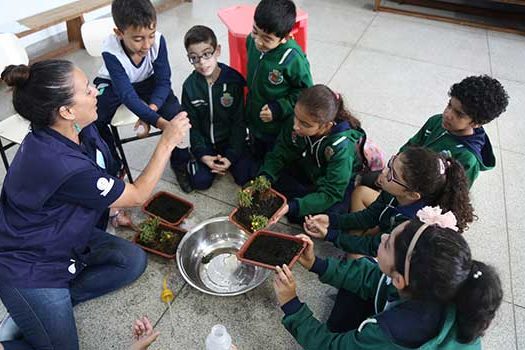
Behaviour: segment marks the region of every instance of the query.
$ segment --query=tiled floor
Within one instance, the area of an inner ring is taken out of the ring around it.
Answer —
[[[372,0],[297,0],[297,4],[309,13],[309,56],[315,81],[327,84],[344,95],[347,105],[359,116],[370,136],[389,153],[395,152],[401,144],[419,128],[428,117],[443,110],[450,85],[469,75],[485,73],[500,79],[511,97],[507,113],[487,127],[497,155],[497,169],[481,175],[473,189],[472,194],[479,219],[466,234],[476,258],[493,264],[499,271],[505,292],[503,304],[494,322],[483,341],[485,349],[525,349],[525,274],[521,268],[525,259],[525,238],[521,230],[525,228],[525,221],[520,221],[525,209],[522,200],[525,196],[522,174],[525,170],[525,123],[521,119],[525,106],[525,37],[515,36],[419,19],[372,12]],[[153,349],[202,349],[206,335],[213,324],[224,323],[241,349],[294,349],[299,348],[280,324],[281,313],[274,298],[270,280],[246,295],[232,298],[219,298],[201,294],[185,283],[175,266],[169,266],[165,261],[152,257],[147,271],[135,284],[118,292],[79,306],[75,311],[82,349],[125,349],[130,343],[130,325],[133,318],[146,314],[155,321],[162,334]],[[239,3],[234,0],[194,0],[192,4],[186,4],[159,15],[159,29],[167,38],[173,74],[173,88],[179,96],[182,83],[191,70],[183,51],[182,38],[186,30],[194,24],[206,24],[214,28],[223,46],[223,61],[228,62],[226,30],[217,18],[217,9]],[[234,185],[230,176],[217,181],[211,190],[182,196],[195,203],[196,209],[190,220],[194,223],[210,217],[228,214],[234,203]],[[311,306],[318,317],[325,320],[331,307],[331,288],[321,285],[315,277],[298,267],[296,271],[300,297]],[[146,165],[157,139],[149,139],[125,145],[126,151],[136,175]],[[169,277],[177,296],[172,306],[176,332],[171,334],[166,308],[159,299],[161,280],[166,273]],[[93,78],[101,59],[89,57],[83,50],[67,56]],[[173,174],[168,168],[157,188],[179,193]],[[5,116],[11,109],[6,88],[0,90],[0,113]],[[328,254],[330,247],[324,243],[316,247],[321,254]],[[293,227],[279,224],[277,230],[295,232]],[[131,232],[119,231],[119,235],[130,238]],[[0,315],[6,313],[0,304]]]

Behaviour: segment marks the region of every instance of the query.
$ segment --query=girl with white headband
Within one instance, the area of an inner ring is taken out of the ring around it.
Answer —
[[[299,260],[304,267],[318,274],[321,281],[337,288],[344,288],[357,294],[371,305],[371,313],[357,322],[348,331],[341,333],[330,332],[328,328],[314,317],[310,309],[297,298],[294,277],[286,265],[277,269],[274,286],[278,300],[285,314],[282,323],[304,349],[346,349],[381,350],[385,349],[468,350],[481,349],[480,338],[489,326],[502,300],[502,290],[499,277],[493,268],[473,259],[468,245],[463,236],[456,233],[458,229],[454,215],[449,212],[442,216],[440,209],[428,207],[417,213],[420,220],[412,220],[399,225],[390,235],[384,234],[378,251],[377,264],[365,259],[342,261],[334,258],[322,259],[314,256],[313,243],[308,236],[301,236],[309,244]],[[346,310],[348,317],[352,319],[352,310]]]

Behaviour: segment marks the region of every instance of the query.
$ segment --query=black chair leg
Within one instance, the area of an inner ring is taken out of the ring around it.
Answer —
[[[111,126],[111,130],[114,137],[116,146],[120,154],[120,155],[124,169],[126,173],[130,183],[133,183],[133,179],[131,174],[127,160],[123,149],[122,144],[117,128],[113,126]]]
[[[0,137],[0,152],[3,163],[7,173],[7,171],[9,167],[9,163],[6,155],[4,146]]]

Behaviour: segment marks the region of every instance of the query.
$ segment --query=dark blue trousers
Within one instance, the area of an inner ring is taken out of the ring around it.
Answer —
[[[98,117],[95,123],[101,136],[108,145],[115,160],[120,160],[116,147],[115,141],[109,125],[118,108],[122,103],[120,99],[114,90],[111,81],[96,78],[95,85],[103,82],[109,84],[101,95],[97,96],[97,107]],[[181,106],[177,98],[171,90],[165,102],[157,113],[167,120],[170,120],[181,111]],[[155,82],[153,77],[138,83],[132,84],[139,97],[144,101],[148,101],[155,87]],[[176,148],[173,152],[178,154],[172,154],[171,165],[178,168],[183,168],[190,158],[188,150]]]
[[[230,171],[236,184],[243,186],[256,175],[258,169],[256,164],[247,151],[242,154],[240,158],[233,162],[228,170]],[[194,189],[201,190],[208,189],[212,184],[216,174],[212,173],[210,168],[199,160],[193,160],[188,163],[188,171],[190,175],[190,181]],[[222,147],[218,147],[216,151],[213,155],[219,154],[224,155],[224,150],[228,149],[228,145],[223,145]]]
[[[284,169],[279,178],[276,182],[273,187],[282,194],[289,200],[296,198],[300,198],[317,191],[316,190],[315,184],[306,177],[301,169],[296,170],[290,169]],[[336,214],[339,213],[344,213],[348,212],[352,192],[354,185],[354,179],[352,178],[344,193],[343,200],[329,207],[324,213]],[[304,223],[304,217],[300,217],[289,214],[287,214],[288,220],[293,223],[300,224]]]
[[[91,254],[86,260],[87,266],[70,284],[69,288],[18,288],[0,284],[0,298],[11,316],[22,332],[23,338],[11,341],[1,342],[6,350],[56,349],[79,350],[77,330],[73,311],[73,307],[78,304],[98,297],[121,288],[135,281],[145,270],[147,263],[147,257],[143,250],[131,242],[96,229],[90,242]]]

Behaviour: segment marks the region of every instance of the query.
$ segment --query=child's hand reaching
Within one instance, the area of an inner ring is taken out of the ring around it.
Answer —
[[[130,349],[131,350],[145,350],[157,339],[161,332],[153,331],[153,328],[148,318],[145,315],[143,318],[135,320],[133,327],[133,334],[134,342]]]
[[[274,288],[278,301],[281,306],[285,304],[291,300],[296,297],[296,284],[293,275],[291,271],[285,263],[282,267],[276,266],[276,274],[274,280]]]
[[[310,270],[312,267],[315,261],[316,257],[314,251],[314,244],[311,238],[303,234],[302,234],[295,236],[302,239],[307,245],[305,249],[301,255],[299,257],[298,261],[302,266],[308,270]]]
[[[260,112],[260,117],[263,122],[268,123],[266,122],[271,122],[273,119],[272,111],[271,110],[268,105],[269,104],[267,104],[263,106]]]
[[[329,216],[325,214],[321,214],[313,216],[311,215],[306,216],[303,226],[304,229],[307,234],[315,238],[324,239],[327,235],[329,224]]]

